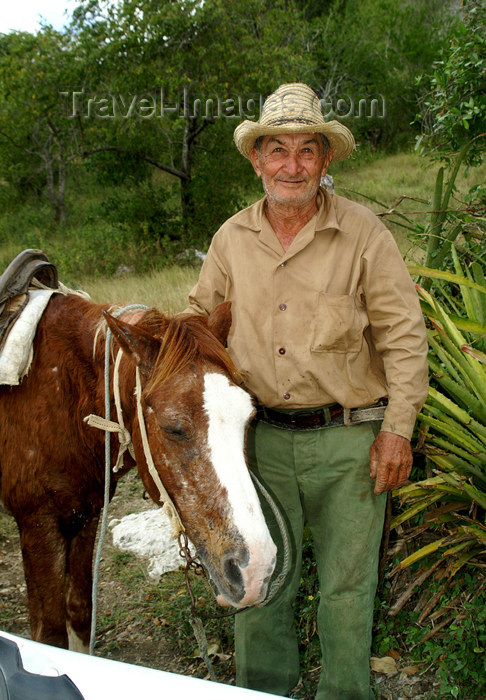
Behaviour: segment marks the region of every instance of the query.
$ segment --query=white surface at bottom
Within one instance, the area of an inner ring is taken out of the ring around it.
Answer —
[[[105,700],[109,697],[119,700],[132,700],[137,697],[147,700],[176,697],[189,697],[191,693],[200,700],[254,700],[271,698],[276,696],[236,687],[115,661],[56,648],[35,642],[0,631],[0,636],[15,642],[19,648],[24,668],[27,672],[48,676],[67,675],[76,686],[86,700]]]

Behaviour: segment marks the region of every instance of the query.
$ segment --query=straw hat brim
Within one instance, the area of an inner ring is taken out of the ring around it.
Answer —
[[[239,150],[247,159],[257,139],[261,136],[289,133],[321,133],[326,136],[333,151],[333,161],[344,160],[351,155],[355,147],[355,140],[350,130],[338,121],[333,121],[318,123],[300,123],[296,121],[289,121],[285,124],[275,125],[266,125],[246,120],[236,127],[234,134],[234,142]]]

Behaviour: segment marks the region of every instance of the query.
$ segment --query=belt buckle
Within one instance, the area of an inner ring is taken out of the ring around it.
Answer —
[[[290,423],[297,428],[309,428],[322,427],[327,423],[322,411],[306,410],[308,411],[300,411],[290,416]]]

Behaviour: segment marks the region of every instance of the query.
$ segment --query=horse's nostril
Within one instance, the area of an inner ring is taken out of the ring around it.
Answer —
[[[240,565],[237,560],[233,557],[228,557],[225,561],[223,566],[224,572],[228,580],[234,585],[243,586],[243,581],[241,572]]]

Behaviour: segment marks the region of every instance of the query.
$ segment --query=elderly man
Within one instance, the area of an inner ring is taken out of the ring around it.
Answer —
[[[322,670],[317,691],[318,700],[367,700],[371,697],[369,662],[373,608],[386,495],[409,477],[412,464],[410,441],[416,416],[427,394],[427,345],[423,321],[414,287],[393,238],[382,222],[363,206],[320,189],[319,184],[331,161],[346,159],[355,148],[352,133],[337,121],[325,122],[317,95],[305,84],[281,85],[265,102],[259,122],[245,121],[234,132],[235,144],[261,179],[266,197],[229,219],[215,235],[186,311],[207,314],[222,300],[232,300],[233,321],[227,347],[257,405],[257,414],[247,436],[248,461],[275,498],[286,519],[293,547],[292,565],[284,586],[267,606],[242,612],[236,619],[237,684],[279,695],[288,695],[299,681],[299,659],[292,612],[300,581],[302,536],[305,523],[311,528],[320,584],[318,624],[322,653]]]

